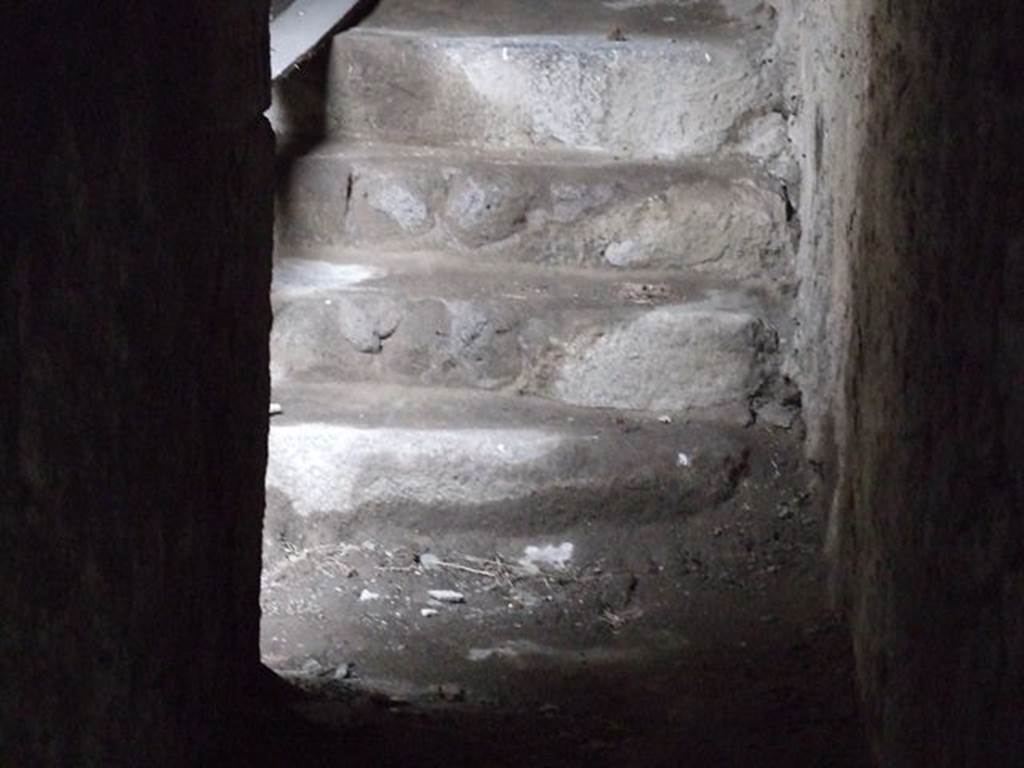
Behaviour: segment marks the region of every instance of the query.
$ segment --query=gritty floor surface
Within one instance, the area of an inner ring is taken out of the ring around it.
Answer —
[[[344,543],[293,552],[264,574],[264,662],[281,676],[293,719],[274,744],[259,743],[248,764],[382,766],[869,766],[861,735],[846,633],[826,608],[820,517],[808,492],[789,432],[764,430],[753,443],[749,464],[732,497],[700,514],[628,526],[616,521],[581,522],[532,544],[541,550],[496,545],[493,536],[469,530],[423,534],[365,522]],[[458,603],[434,599],[432,590],[456,591]]]

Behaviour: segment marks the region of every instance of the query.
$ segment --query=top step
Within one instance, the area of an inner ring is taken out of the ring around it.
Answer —
[[[744,133],[751,122],[781,107],[780,75],[771,54],[774,20],[763,10],[735,16],[721,12],[719,3],[645,2],[641,0],[572,0],[562,3],[531,3],[523,9],[523,0],[486,0],[456,14],[443,12],[440,3],[385,3],[364,25],[336,37],[325,60],[312,64],[278,86],[272,118],[279,132],[339,139],[441,147],[585,151],[626,158],[669,159],[712,154]]]
[[[382,0],[362,24],[363,28],[439,32],[450,36],[525,35],[606,35],[617,28],[625,34],[679,38],[686,30],[715,28],[738,23],[758,23],[764,0],[475,0],[468,2],[457,0]]]

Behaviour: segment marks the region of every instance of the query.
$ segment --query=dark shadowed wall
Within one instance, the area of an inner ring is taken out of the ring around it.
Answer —
[[[177,2],[17,3],[5,10],[2,80],[6,83],[0,171],[0,636],[0,766],[188,766],[200,761],[222,730],[258,660],[258,589],[267,419],[272,136],[261,114],[268,103],[267,3]]]
[[[804,141],[810,178],[804,197],[803,285],[805,380],[811,394],[813,450],[838,468],[831,541],[840,595],[850,612],[861,685],[877,754],[883,766],[1024,765],[1024,400],[1024,5],[1012,0],[967,5],[944,0],[806,3],[803,21]]]

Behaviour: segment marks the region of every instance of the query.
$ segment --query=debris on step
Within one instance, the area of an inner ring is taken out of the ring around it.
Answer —
[[[430,618],[435,616],[439,614],[439,610],[432,608],[422,608],[420,611],[421,616],[425,618]]]
[[[622,299],[633,303],[653,305],[656,300],[665,300],[669,298],[672,292],[669,285],[662,283],[643,283],[627,282],[620,286],[619,293]]]
[[[269,406],[269,414],[271,417],[283,414],[283,408],[281,404],[277,403],[271,402]]]
[[[455,570],[480,576],[491,578],[496,578],[498,574],[488,570],[484,570],[442,560],[435,555],[428,553],[424,553],[416,557],[416,561],[426,570],[447,569]]]
[[[355,664],[350,662],[345,662],[337,666],[333,674],[333,678],[336,680],[346,680],[354,677]]]
[[[367,589],[363,589],[359,596],[359,602],[365,602],[374,601],[380,599],[380,594]]]
[[[428,596],[432,599],[442,603],[453,604],[461,604],[466,602],[465,594],[452,590],[428,590]]]
[[[629,622],[641,617],[643,612],[639,609],[631,609],[620,611],[615,611],[610,608],[605,608],[600,614],[599,619],[611,628],[613,632],[618,632]]]

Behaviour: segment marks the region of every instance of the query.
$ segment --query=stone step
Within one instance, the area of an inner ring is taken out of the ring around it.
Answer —
[[[384,254],[302,251],[303,258],[279,254],[275,270],[275,320],[271,345],[273,381],[366,381],[526,392],[582,406],[699,413],[744,423],[749,417],[749,401],[776,375],[780,332],[787,337],[776,303],[768,294],[681,278],[678,273],[642,273],[638,281],[616,273],[529,268],[481,270],[433,253]]]
[[[376,244],[395,249],[442,249],[474,254],[474,258],[578,266],[613,266],[619,268],[685,268],[740,279],[759,276],[785,279],[790,267],[786,203],[779,186],[747,163],[732,161],[687,164],[606,160],[571,152],[537,158],[534,153],[484,153],[462,150],[418,149],[385,145],[325,145],[301,155],[283,159],[279,186],[278,238],[285,242],[321,242],[347,245]]]
[[[728,26],[743,25],[750,29],[771,21],[771,15],[763,10],[763,0],[555,0],[478,0],[456,3],[451,0],[385,0],[361,24],[363,28],[446,33],[453,36],[479,36],[491,34],[526,35],[555,34],[605,36],[616,29],[629,38],[635,36],[675,38],[700,30],[713,30]]]
[[[688,13],[670,6],[654,27],[614,24],[614,11],[605,26],[597,29],[592,22],[548,27],[539,33],[515,32],[516,26],[469,24],[438,18],[440,25],[386,16],[335,37],[327,60],[279,88],[273,119],[279,131],[404,144],[545,150],[580,150],[633,158],[676,158],[713,153],[737,138],[752,119],[782,108],[781,75],[771,50],[774,21],[767,11],[738,18]]]
[[[291,385],[276,387],[273,396],[284,412],[271,420],[264,557],[267,566],[291,553],[342,541],[369,521],[378,532],[391,526],[416,532],[475,530],[492,537],[512,534],[524,536],[561,530],[598,520],[635,523],[705,512],[729,498],[747,467],[748,446],[761,430],[697,423],[664,423],[655,416],[576,408],[528,397],[476,392],[372,385]]]

